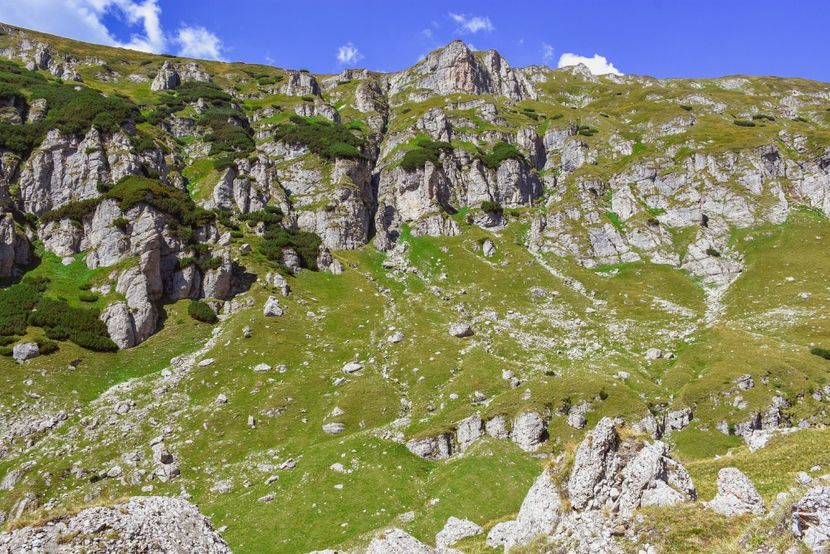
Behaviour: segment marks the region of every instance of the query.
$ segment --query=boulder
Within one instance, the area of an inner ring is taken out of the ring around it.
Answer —
[[[719,470],[717,484],[718,493],[706,506],[712,510],[730,517],[747,514],[763,515],[765,511],[764,501],[748,477],[739,470],[733,467],[729,467]]]
[[[345,424],[337,422],[327,423],[322,426],[322,430],[327,434],[333,435],[341,433],[345,431]]]
[[[459,322],[451,325],[449,330],[449,334],[454,337],[463,338],[471,336],[475,333],[474,332],[470,324],[465,322]]]
[[[537,412],[529,411],[520,414],[514,419],[511,437],[512,441],[518,445],[523,450],[529,452],[536,450],[540,444],[546,440],[547,436],[547,426],[545,420]]]
[[[17,362],[22,363],[22,362],[36,357],[40,355],[39,347],[37,343],[33,342],[25,342],[14,345],[13,350],[13,357]]]
[[[492,257],[496,252],[496,248],[493,242],[489,239],[485,239],[482,244],[482,254],[486,257]]]
[[[263,315],[267,317],[271,317],[282,316],[284,313],[283,309],[280,304],[278,299],[276,297],[270,296],[267,300],[264,306],[263,311]]]

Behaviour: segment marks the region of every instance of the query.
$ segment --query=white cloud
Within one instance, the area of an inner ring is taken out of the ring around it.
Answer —
[[[466,33],[476,33],[480,31],[484,31],[489,32],[494,30],[494,27],[489,18],[485,16],[470,16],[466,14],[461,14],[449,13],[449,17],[455,21],[459,26],[459,32]]]
[[[596,54],[592,57],[583,56],[572,53],[565,53],[560,56],[558,63],[558,68],[583,64],[595,75],[611,74],[622,75],[622,73],[610,62],[603,56]]]
[[[363,56],[355,46],[350,41],[344,45],[340,46],[337,53],[337,59],[339,63],[344,65],[349,64],[354,64],[363,58]]]
[[[180,45],[179,55],[187,57],[218,60],[222,60],[222,41],[218,36],[203,27],[197,26],[183,26],[178,30],[175,41]]]
[[[547,43],[542,43],[542,57],[543,61],[547,64],[551,63],[553,61],[554,57],[555,50],[553,46]]]
[[[160,22],[161,8],[157,0],[0,0],[0,20],[8,23],[49,33],[94,43],[156,53],[164,52],[173,45],[178,45],[182,56],[221,58],[222,43],[216,35],[200,27],[182,26],[174,36],[168,36]],[[105,15],[121,18],[132,33],[128,41],[119,40],[104,24]]]
[[[429,39],[433,37],[433,33],[432,29],[428,28],[425,28],[420,31],[421,36],[425,38]]]

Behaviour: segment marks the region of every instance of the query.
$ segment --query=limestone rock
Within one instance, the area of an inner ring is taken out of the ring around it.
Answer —
[[[472,327],[469,323],[463,322],[459,322],[451,325],[449,330],[449,334],[454,337],[463,338],[471,336],[474,334]]]
[[[280,304],[278,299],[276,297],[270,296],[267,300],[264,306],[263,311],[263,315],[267,317],[271,317],[282,316],[284,312]]]
[[[450,516],[441,531],[437,534],[435,539],[437,548],[442,549],[450,546],[463,539],[470,537],[479,535],[483,533],[482,527],[471,521]]]
[[[392,528],[382,532],[372,540],[368,547],[365,554],[432,554],[436,551],[427,545],[419,541],[407,533],[397,528]]]
[[[17,362],[21,363],[25,361],[36,357],[40,355],[40,352],[38,344],[34,342],[17,343],[13,348],[13,357]]]
[[[819,486],[811,489],[796,503],[792,507],[791,519],[792,531],[795,536],[802,540],[809,550],[814,553],[825,553],[830,547],[830,487],[824,486]]]
[[[505,553],[513,546],[527,543],[537,535],[550,533],[554,530],[559,519],[562,505],[562,499],[548,472],[544,471],[537,479],[529,491],[522,504],[516,520],[499,523],[491,529],[487,537],[487,545],[493,548],[503,546]]]
[[[717,486],[718,490],[717,495],[706,505],[711,509],[717,512],[730,517],[744,514],[763,515],[765,511],[764,502],[749,478],[739,470],[732,467],[720,469],[718,475]]]
[[[79,554],[83,552],[197,552],[207,554],[231,554],[231,549],[197,508],[183,499],[164,497],[133,497],[127,501],[110,506],[87,508],[75,514],[0,534],[0,552],[58,552],[70,554]]]
[[[530,411],[518,415],[514,420],[511,438],[522,450],[530,452],[536,450],[540,444],[546,440],[547,436],[547,426],[545,421],[540,414]]]
[[[418,439],[413,439],[407,442],[406,446],[409,451],[418,456],[426,459],[439,460],[448,458],[453,452],[453,439],[451,433],[442,433],[437,435]]]

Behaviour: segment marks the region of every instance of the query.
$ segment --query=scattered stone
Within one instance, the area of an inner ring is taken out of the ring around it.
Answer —
[[[485,239],[482,244],[482,252],[485,257],[492,257],[496,252],[496,248],[493,242],[489,239]]]
[[[284,313],[284,311],[280,304],[278,299],[274,296],[270,296],[267,300],[264,306],[263,311],[263,315],[266,317],[273,317],[282,316]]]
[[[278,466],[278,469],[283,470],[294,469],[292,468],[296,467],[297,463],[294,459],[289,458],[283,462]]]
[[[217,397],[215,401],[216,404],[224,404],[228,403],[228,397],[224,394],[220,393]]]
[[[449,330],[449,334],[454,337],[463,338],[471,336],[475,333],[474,332],[470,324],[465,322],[459,322],[451,325]]]
[[[738,469],[731,467],[720,469],[718,475],[717,486],[718,490],[717,495],[706,505],[711,509],[726,516],[731,517],[745,514],[762,515],[766,512],[763,500],[750,480]]]
[[[400,343],[405,338],[403,333],[398,331],[391,335],[387,338],[387,341],[392,344]]]
[[[213,364],[215,360],[211,358],[207,358],[199,362],[198,365],[200,367],[207,367]]]
[[[248,326],[247,326],[243,328],[242,333],[245,338],[250,338],[252,335],[252,329]]]
[[[661,349],[657,348],[649,348],[645,353],[646,359],[654,361],[663,358],[663,353]]]
[[[256,373],[262,373],[271,371],[271,366],[265,363],[261,363],[256,365],[252,370]]]
[[[442,433],[437,435],[418,439],[412,439],[406,443],[407,449],[414,454],[423,458],[437,460],[448,458],[453,452],[453,446],[452,435],[449,433]]]
[[[327,423],[322,426],[322,429],[325,433],[333,435],[335,434],[339,434],[345,431],[345,424],[341,423]]]
[[[256,428],[256,421],[254,417],[255,416],[249,415],[247,419],[247,426],[252,429]]]
[[[356,361],[352,361],[347,363],[343,366],[342,371],[347,374],[354,374],[364,369],[364,365],[361,363]]]
[[[260,503],[269,503],[274,501],[276,497],[275,493],[270,493],[266,495],[261,497],[256,500]]]

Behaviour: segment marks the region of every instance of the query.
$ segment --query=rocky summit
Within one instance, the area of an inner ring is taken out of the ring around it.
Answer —
[[[830,85],[805,79],[739,76],[693,80],[593,74],[587,67],[513,67],[499,54],[454,41],[396,74],[354,69],[328,75],[262,65],[199,60],[92,45],[0,24],[0,552],[404,553],[495,552],[665,553],[676,552],[828,552],[830,544],[830,266]]]

